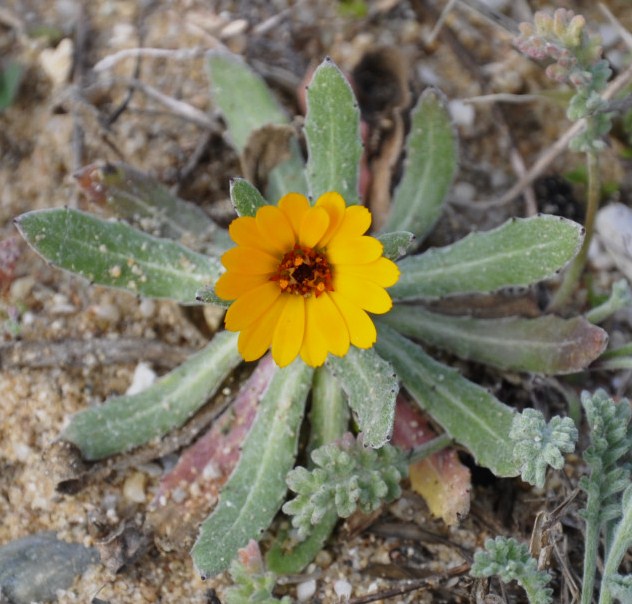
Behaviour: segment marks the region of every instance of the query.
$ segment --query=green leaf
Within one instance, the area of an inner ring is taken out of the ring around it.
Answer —
[[[0,65],[0,112],[10,106],[18,92],[23,73],[23,69],[16,61],[10,60],[4,64]]]
[[[106,221],[81,211],[66,209],[50,209],[25,213],[15,220],[15,224],[22,235],[38,254],[55,266],[78,274],[97,284],[126,290],[141,296],[170,299],[185,304],[194,304],[196,293],[202,286],[216,281],[220,274],[221,268],[219,261],[196,253],[173,241],[153,237],[137,230],[122,222]]]
[[[311,399],[311,406],[309,422],[310,432],[308,451],[312,451],[342,437],[348,426],[349,412],[340,386],[327,367],[320,367],[315,370]],[[313,529],[308,538],[298,543],[290,538],[287,530],[278,534],[266,556],[268,567],[277,574],[293,574],[301,572],[314,558],[322,548],[336,525],[338,517],[335,511],[328,511]]]
[[[184,243],[200,245],[208,240],[212,244],[207,248],[209,252],[221,253],[232,245],[227,233],[211,220],[202,209],[194,204],[178,198],[154,178],[122,163],[99,163],[86,166],[73,175],[82,189],[94,203],[101,205],[107,204],[117,216],[130,222],[135,227],[152,235],[180,240]]]
[[[484,389],[461,376],[459,372],[436,361],[426,354],[423,349],[387,326],[380,324],[377,351],[393,364],[402,383],[421,408],[427,411],[445,430],[449,435],[468,449],[478,464],[486,467],[499,477],[514,476],[519,473],[519,468],[513,458],[513,443],[509,438],[514,412]]]
[[[246,180],[242,178],[233,178],[230,182],[230,195],[232,203],[236,211],[239,216],[255,216],[257,210],[268,203],[256,188]]]
[[[333,530],[338,520],[338,516],[335,509],[327,512],[320,520],[308,537],[303,541],[297,543],[290,540],[286,531],[280,533],[266,555],[266,562],[269,569],[278,574],[288,575],[300,573],[315,557],[322,549]]]
[[[411,130],[406,140],[405,149],[404,176],[395,191],[389,218],[383,230],[387,231],[400,230],[412,231],[421,243],[434,226],[441,214],[445,198],[453,180],[457,167],[458,148],[456,134],[442,93],[434,89],[427,89],[421,96],[411,115]]]
[[[299,360],[287,367],[278,370],[261,401],[259,411],[254,424],[243,446],[241,459],[222,492],[219,504],[203,524],[200,533],[192,551],[193,562],[202,576],[212,576],[226,569],[240,548],[245,546],[250,539],[258,539],[268,527],[281,506],[287,489],[284,478],[294,464],[298,443],[298,436],[306,399],[311,384],[312,370]]]
[[[383,255],[389,259],[395,261],[406,255],[409,250],[412,246],[415,240],[415,236],[411,233],[406,231],[399,231],[381,234],[376,238],[383,244]]]
[[[584,237],[584,229],[578,224],[561,217],[543,215],[524,219],[512,219],[495,229],[481,233],[473,233],[450,246],[432,249],[423,254],[407,257],[399,263],[401,274],[399,281],[389,291],[394,299],[407,300],[434,297],[463,293],[485,293],[512,286],[526,286],[557,274],[576,254]]]
[[[559,470],[563,468],[564,462],[563,453],[573,453],[578,437],[578,431],[572,419],[565,417],[555,416],[547,423],[542,412],[535,409],[527,408],[521,413],[516,414],[513,419],[512,428],[509,435],[515,445],[513,455],[516,462],[520,464],[522,480],[543,489],[545,482],[546,472],[549,466]]]
[[[327,366],[315,369],[310,416],[310,436],[308,449],[311,451],[338,439],[342,437],[347,430],[349,419],[349,410],[345,401],[342,389],[338,381],[332,374]]]
[[[392,366],[377,354],[375,349],[361,350],[351,346],[347,355],[343,357],[329,356],[327,364],[333,372],[347,396],[349,406],[355,414],[360,430],[364,435],[364,444],[374,448],[379,448],[389,440],[392,433],[396,398],[398,391],[398,382]]]
[[[232,303],[219,297],[215,292],[214,286],[210,285],[204,287],[197,291],[195,297],[196,301],[200,302],[204,304],[212,304],[224,308],[228,308]]]
[[[329,191],[337,191],[345,200],[348,205],[358,203],[359,164],[362,151],[362,145],[360,135],[360,114],[357,101],[349,84],[340,70],[328,57],[316,69],[307,90],[307,113],[305,123],[305,130],[308,152],[307,173],[310,195],[314,199]]]
[[[449,351],[464,359],[473,360],[506,370],[525,371],[550,375],[575,373],[584,369],[601,354],[607,345],[608,337],[605,331],[588,323],[582,316],[566,320],[553,315],[534,318],[511,317],[487,319],[459,316],[449,316],[431,312],[419,306],[398,305],[379,319],[403,334]]]
[[[261,77],[257,74],[239,57],[230,53],[219,51],[213,51],[208,54],[208,68],[211,86],[211,97],[214,104],[222,113],[226,122],[230,139],[241,156],[250,138],[255,131],[269,124],[289,124],[289,119]],[[293,139],[290,144],[290,158],[271,171],[268,180],[267,198],[275,202],[286,193],[291,192],[307,193],[307,187],[304,174],[304,163],[297,140]]]
[[[112,397],[102,405],[86,409],[73,416],[69,425],[61,434],[61,439],[74,443],[80,450],[85,460],[95,460],[126,451],[163,436],[173,429],[185,423],[218,389],[228,375],[241,361],[237,348],[237,334],[223,332],[216,335],[204,349],[192,356],[184,363],[158,380],[152,386],[137,394]]]

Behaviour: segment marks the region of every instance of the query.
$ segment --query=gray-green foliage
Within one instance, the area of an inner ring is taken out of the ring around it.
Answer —
[[[75,444],[86,460],[95,460],[126,451],[166,434],[171,430],[181,425],[199,409],[218,389],[224,380],[241,360],[236,348],[236,334],[225,332],[218,335],[201,351],[192,356],[184,363],[160,379],[147,389],[137,394],[112,397],[103,405],[90,407],[74,415],[62,434],[62,438]]]
[[[100,205],[107,205],[117,217],[129,221],[131,225],[154,236],[167,237],[194,246],[196,250],[202,249],[213,254],[221,253],[232,245],[226,231],[222,229],[196,204],[183,200],[172,194],[170,190],[156,179],[123,163],[108,163],[92,164],[83,168],[75,174],[79,184],[91,200]]]
[[[476,577],[489,577],[497,575],[505,582],[516,581],[523,587],[527,594],[530,604],[550,604],[552,600],[552,589],[547,586],[551,577],[547,572],[538,570],[536,562],[531,556],[526,545],[519,543],[515,538],[498,537],[485,541],[485,549],[476,551],[470,573]]]
[[[211,85],[210,89],[212,101],[222,114],[227,124],[228,136],[239,154],[242,155],[252,135],[262,128],[270,124],[289,124],[289,119],[277,100],[262,78],[251,69],[240,57],[228,52],[213,51],[208,54],[207,65]],[[304,161],[296,138],[292,138],[289,143],[289,158],[277,165],[269,174],[266,196],[275,203],[284,194],[291,191],[307,193],[307,187],[304,171]]]
[[[239,462],[222,491],[220,502],[202,525],[200,533],[192,551],[193,561],[202,576],[212,576],[227,568],[239,549],[247,545],[250,539],[258,539],[263,531],[269,526],[282,504],[286,491],[285,477],[294,464],[298,443],[299,432],[313,371],[299,359],[287,367],[278,369],[262,399],[256,419],[243,445]]]
[[[363,432],[365,444],[375,448],[383,446],[391,436],[393,426],[398,385],[397,377],[391,364],[379,355],[374,349],[362,350],[352,347],[346,356],[341,358],[332,355],[326,363],[337,377],[342,388],[346,393],[349,406],[355,414],[359,428]]]
[[[291,604],[292,600],[287,596],[280,599],[275,598],[272,593],[276,582],[276,575],[272,572],[267,572],[262,569],[258,572],[254,572],[239,560],[235,558],[230,565],[229,572],[234,585],[228,588],[225,593],[225,598],[226,604]]]
[[[625,399],[616,404],[604,390],[598,390],[593,394],[582,392],[582,402],[590,432],[590,445],[582,455],[590,471],[580,481],[580,486],[586,493],[586,506],[582,513],[586,523],[584,569],[582,603],[587,604],[592,601],[596,564],[600,535],[604,535],[606,542],[606,556],[600,604],[611,601],[608,584],[609,575],[617,572],[620,559],[615,561],[620,552],[622,542],[626,541],[626,530],[629,534],[632,519],[627,519],[628,526],[618,520],[631,512],[630,498],[621,497],[624,492],[630,493],[629,487],[631,483],[630,471],[625,462],[632,449],[632,429],[630,425],[632,414],[629,401]],[[616,541],[619,545],[619,550],[613,554],[612,545]]]
[[[571,99],[567,111],[568,118],[574,121],[583,118],[587,118],[585,129],[571,141],[571,147],[576,150],[586,152],[596,152],[606,145],[601,139],[611,129],[611,115],[606,112],[607,104],[602,94],[612,73],[608,61],[602,58],[603,51],[600,37],[589,33],[586,28],[586,19],[581,15],[576,15],[570,10],[560,8],[552,15],[540,11],[535,14],[533,23],[520,23],[521,34],[516,40],[516,45],[524,54],[538,60],[551,59],[555,61],[547,67],[546,72],[551,79],[561,83],[566,83],[575,88],[575,93]]]
[[[415,240],[415,236],[411,233],[406,231],[397,231],[393,232],[380,234],[377,238],[383,245],[383,256],[395,261],[406,255],[411,248]]]
[[[433,359],[419,346],[385,325],[380,324],[377,351],[390,360],[403,384],[417,403],[433,417],[449,435],[469,450],[479,464],[490,469],[498,476],[516,476],[520,470],[512,457],[513,444],[508,435],[511,427],[514,411],[502,403],[485,389],[462,376],[460,372]]]
[[[400,262],[401,275],[399,281],[390,290],[395,299],[405,300],[439,297],[454,294],[491,292],[503,287],[525,286],[553,276],[573,258],[579,249],[583,238],[582,226],[563,218],[543,215],[525,219],[514,219],[490,231],[471,234],[451,245],[441,248],[434,248],[422,254],[407,257]]]
[[[10,60],[5,62],[0,62],[0,112],[9,107],[17,95],[24,70],[17,62]]]
[[[420,97],[411,115],[411,129],[406,140],[404,174],[394,193],[391,210],[385,230],[390,231],[404,230],[413,232],[420,243],[431,230],[442,212],[446,195],[452,183],[457,167],[457,141],[452,122],[443,95],[437,90],[427,89]]]
[[[575,373],[583,369],[604,350],[607,344],[607,335],[605,331],[588,323],[583,317],[563,318],[552,315],[530,318],[517,317],[479,318],[468,316],[452,316],[430,311],[419,304],[397,305],[381,320],[401,333],[450,352],[461,358],[478,362],[502,369],[552,375]]]
[[[337,190],[349,205],[359,202],[358,182],[362,147],[360,136],[360,111],[351,87],[338,68],[330,59],[326,59],[316,70],[307,91],[308,112],[305,123],[305,133],[308,151],[308,159],[306,171],[310,194],[314,200],[324,193]]]
[[[97,284],[127,290],[137,295],[159,298],[167,298],[186,304],[196,304],[196,293],[202,287],[218,279],[222,267],[217,259],[199,254],[172,240],[157,238],[139,231],[122,222],[104,220],[80,211],[68,209],[48,209],[25,213],[15,220],[16,225],[27,242],[43,257],[57,267],[76,273]]]
[[[346,518],[358,509],[366,513],[372,512],[385,502],[394,501],[401,493],[399,483],[407,473],[407,461],[402,451],[388,444],[378,449],[366,448],[361,438],[355,439],[347,433],[339,442],[325,445],[313,451],[311,457],[316,467],[311,470],[301,467],[294,468],[287,476],[287,485],[298,495],[283,506],[283,511],[292,517],[292,525],[298,529],[298,538],[305,539],[331,510],[335,509],[338,516]]]
[[[542,412],[534,409],[527,409],[514,417],[509,436],[515,443],[513,454],[515,461],[520,464],[522,479],[540,488],[544,486],[545,476],[548,465],[560,471],[564,464],[563,453],[573,453],[578,436],[578,431],[571,419],[554,416],[547,425]]]

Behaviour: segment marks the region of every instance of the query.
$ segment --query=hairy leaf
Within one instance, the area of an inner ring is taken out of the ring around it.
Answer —
[[[243,178],[235,178],[230,180],[230,195],[232,203],[236,211],[239,216],[255,216],[257,210],[267,204],[265,199],[253,185]]]
[[[219,504],[203,524],[198,538],[192,551],[193,560],[199,572],[204,576],[212,576],[226,569],[240,548],[245,546],[251,538],[257,539],[269,525],[281,506],[286,492],[285,477],[294,464],[298,443],[298,436],[306,399],[311,384],[312,370],[299,360],[289,366],[277,371],[261,401],[259,412],[252,429],[244,442],[241,459],[223,490]]]
[[[164,435],[174,428],[180,426],[200,408],[217,390],[230,371],[239,364],[241,358],[237,350],[237,335],[229,332],[224,332],[216,335],[207,346],[176,369],[168,373],[147,389],[137,394],[112,397],[102,405],[88,408],[76,414],[61,435],[62,440],[74,443],[80,450],[85,460],[95,460],[132,449]]]
[[[405,150],[404,176],[395,191],[390,214],[384,231],[402,230],[413,232],[420,242],[427,236],[440,216],[445,198],[456,172],[458,151],[456,135],[442,94],[434,89],[427,89],[421,96],[411,115],[411,129],[406,141]]]
[[[239,57],[227,52],[213,51],[208,54],[208,68],[210,79],[212,101],[222,113],[226,122],[230,139],[238,152],[242,154],[250,138],[255,131],[269,124],[289,124],[289,119],[261,77],[257,74]],[[272,170],[268,179],[267,197],[275,202],[284,194],[291,191],[306,193],[307,189],[304,174],[304,163],[297,140],[293,139],[290,143],[290,158]]]
[[[314,199],[329,191],[338,191],[349,205],[358,203],[359,164],[362,151],[360,135],[360,114],[357,102],[349,84],[341,72],[331,59],[326,58],[316,70],[307,91],[307,114],[305,124],[305,132],[308,150],[307,174],[310,194]]]
[[[348,427],[349,413],[340,385],[326,366],[315,369],[310,412],[310,435],[308,450],[312,451],[342,437]],[[338,521],[338,515],[333,510],[327,512],[305,540],[298,542],[290,538],[287,531],[282,531],[276,538],[266,556],[266,562],[271,570],[280,574],[293,574],[301,572],[314,558],[323,547]]]
[[[397,305],[380,320],[402,333],[451,352],[462,358],[488,364],[498,368],[516,371],[526,371],[550,375],[570,373],[575,373],[584,369],[602,353],[607,344],[608,337],[605,331],[589,323],[582,316],[566,320],[553,315],[529,319],[517,317],[485,319],[437,314],[418,306]]]
[[[196,293],[202,286],[214,282],[222,271],[219,261],[196,253],[173,241],[152,237],[120,222],[107,221],[76,210],[64,209],[50,209],[30,212],[22,215],[15,220],[16,225],[23,237],[43,258],[58,267],[78,274],[97,284],[127,290],[137,295],[158,298],[168,298],[184,304],[195,304]]]
[[[397,378],[391,365],[377,354],[374,349],[361,350],[351,346],[348,354],[341,358],[330,355],[327,364],[334,372],[347,396],[349,405],[356,415],[359,427],[363,433],[365,445],[379,449],[390,438],[393,427],[395,404],[398,388]]]
[[[461,376],[459,372],[436,361],[426,354],[423,349],[385,325],[380,324],[377,346],[378,353],[393,364],[403,384],[416,402],[458,442],[464,445],[474,457],[477,463],[490,469],[498,476],[516,476],[520,471],[512,456],[513,444],[509,437],[514,412],[484,389]]]
[[[197,249],[203,243],[208,242],[205,247],[211,252],[220,253],[229,247],[231,243],[227,233],[216,224],[196,205],[174,196],[167,188],[154,178],[122,163],[96,163],[84,167],[75,174],[79,185],[95,204],[109,206],[116,216],[128,220],[136,227],[152,235],[180,240],[184,243],[195,244]]]
[[[383,233],[377,237],[383,246],[383,254],[385,257],[395,261],[404,256],[405,256],[414,243],[415,237],[412,233],[405,231],[398,231],[396,232]]]
[[[474,233],[447,247],[431,249],[426,253],[405,258],[399,264],[402,273],[398,282],[389,290],[394,299],[409,300],[463,293],[485,293],[512,286],[526,286],[552,276],[562,268],[575,256],[582,242],[584,230],[580,225],[560,217],[543,215],[524,219],[513,219],[495,229],[481,233]]]

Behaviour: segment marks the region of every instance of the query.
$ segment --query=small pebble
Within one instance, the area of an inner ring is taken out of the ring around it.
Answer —
[[[11,284],[9,291],[9,298],[12,303],[24,300],[30,293],[35,284],[35,279],[31,276],[25,276],[14,280]]]
[[[68,81],[72,69],[74,50],[74,44],[70,38],[64,38],[55,49],[44,49],[39,57],[40,65],[45,73],[51,80],[55,86],[62,85]]]
[[[153,300],[149,299],[143,299],[139,306],[139,311],[142,317],[147,318],[151,318],[155,314],[156,308],[156,304]]]
[[[133,375],[132,382],[126,392],[127,395],[137,394],[145,390],[155,382],[157,375],[150,366],[150,365],[144,362],[140,362],[136,367]]]
[[[348,581],[344,580],[338,580],[334,582],[334,590],[337,595],[340,599],[344,601],[348,601],[351,596],[352,586]]]
[[[143,503],[146,497],[145,493],[146,477],[145,475],[139,472],[134,472],[126,478],[123,488],[123,493],[126,499],[135,503]]]
[[[464,181],[455,183],[452,193],[455,200],[459,202],[464,203],[470,202],[474,199],[476,192],[475,187],[470,183]]]
[[[298,601],[302,602],[307,601],[315,594],[316,588],[316,579],[311,579],[304,582],[298,584],[296,590],[296,594]]]
[[[462,102],[461,100],[456,99],[449,102],[448,107],[451,117],[456,125],[467,127],[471,127],[474,122],[476,114],[474,106],[471,104]]]
[[[245,33],[248,28],[248,22],[244,19],[237,19],[229,23],[222,29],[221,34],[221,39],[226,39]]]

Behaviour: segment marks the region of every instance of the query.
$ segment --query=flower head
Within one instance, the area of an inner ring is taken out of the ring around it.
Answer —
[[[225,320],[226,330],[240,332],[238,343],[240,354],[248,361],[260,358],[271,346],[273,359],[281,367],[290,364],[299,354],[309,366],[321,366],[329,353],[343,357],[351,346],[368,349],[376,342],[376,328],[367,312],[381,314],[389,311],[393,303],[385,289],[397,281],[400,271],[391,260],[383,257],[383,246],[377,239],[365,235],[371,223],[371,215],[365,207],[347,206],[339,193],[330,192],[322,195],[313,207],[302,194],[289,193],[280,200],[278,206],[263,206],[254,217],[239,217],[230,224],[229,233],[237,245],[222,256],[222,263],[227,270],[216,283],[215,292],[221,298],[234,301],[227,312]]]

